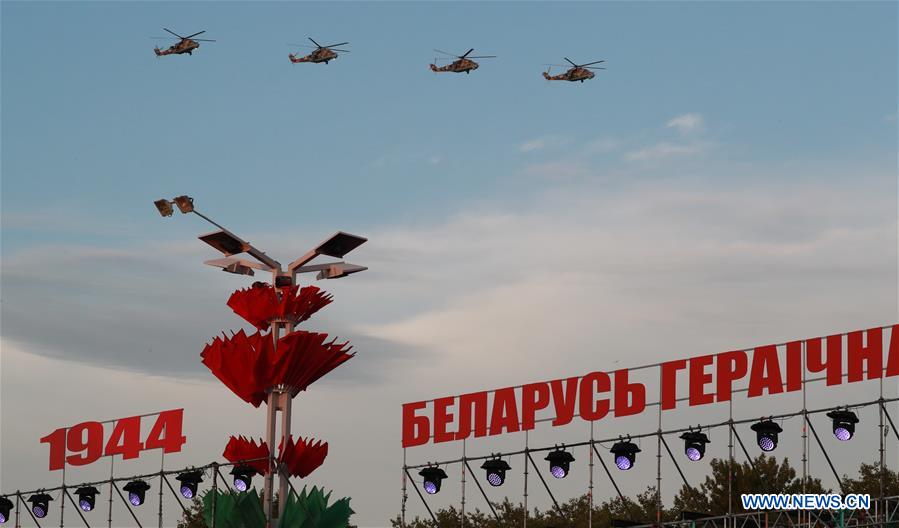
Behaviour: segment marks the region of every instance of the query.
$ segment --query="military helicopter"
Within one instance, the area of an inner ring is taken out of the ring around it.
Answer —
[[[166,28],[162,28],[167,32],[181,40],[165,50],[160,50],[158,47],[154,48],[155,55],[160,56],[174,54],[181,54],[186,53],[192,56],[192,51],[200,47],[199,42],[215,42],[215,40],[203,39],[193,39],[198,35],[205,33],[205,30],[193,34],[186,37],[183,37]],[[170,38],[168,37],[158,37],[161,38]]]
[[[460,56],[436,49],[434,51],[453,57],[458,59],[445,66],[439,67],[434,64],[430,64],[430,69],[434,72],[453,72],[460,73],[464,72],[468,74],[479,67],[479,64],[471,59],[494,58],[497,56],[469,56],[475,50],[472,48],[465,53],[464,55]]]
[[[337,45],[338,47],[349,43],[346,42],[324,46],[319,45],[313,38],[307,37],[315,46],[314,51],[308,55],[299,57],[294,54],[289,54],[289,58],[292,63],[298,63],[307,62],[328,64],[330,60],[336,59],[338,56],[337,51],[344,53],[350,52],[347,50],[337,49]]]
[[[592,69],[606,69],[601,67],[590,67],[591,65],[606,62],[603,60],[596,61],[584,64],[576,64],[565,56],[565,60],[572,65],[566,72],[555,76],[550,76],[548,71],[543,73],[543,77],[547,80],[551,80],[578,81],[582,82],[594,78],[595,74]],[[559,66],[557,65],[549,65],[552,66]]]

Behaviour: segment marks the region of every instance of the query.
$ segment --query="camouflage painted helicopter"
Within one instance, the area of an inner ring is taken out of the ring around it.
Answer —
[[[292,63],[298,63],[307,62],[328,64],[330,60],[336,59],[339,56],[337,52],[348,53],[348,50],[337,49],[337,45],[338,47],[349,43],[346,42],[324,46],[319,45],[313,38],[307,37],[315,45],[315,49],[309,55],[303,56],[298,56],[294,54],[289,54],[289,58]]]
[[[605,62],[604,60],[596,61],[584,64],[576,64],[565,56],[565,60],[572,65],[566,72],[555,76],[551,76],[548,71],[543,73],[543,77],[547,80],[560,80],[573,82],[578,81],[582,82],[594,78],[595,74],[592,69],[606,69],[601,67],[589,67],[592,65]],[[557,66],[559,65],[549,65],[552,66]],[[568,66],[559,66],[566,67]]]
[[[430,64],[430,69],[434,72],[447,72],[464,73],[468,74],[479,67],[479,64],[471,59],[494,58],[497,56],[469,56],[475,50],[472,48],[465,53],[464,55],[460,56],[436,49],[434,51],[453,57],[458,59],[445,66],[439,67],[434,64]]]
[[[182,54],[186,53],[192,56],[192,51],[200,47],[199,42],[215,42],[215,40],[203,39],[193,39],[198,35],[205,33],[205,30],[193,34],[186,37],[183,37],[166,28],[162,28],[167,32],[181,40],[165,50],[160,50],[157,46],[154,50],[155,54],[159,56],[174,54]],[[170,38],[168,37],[158,37],[161,38]]]

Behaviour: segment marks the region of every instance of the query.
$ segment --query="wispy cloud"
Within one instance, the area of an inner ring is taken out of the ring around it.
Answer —
[[[682,134],[689,134],[698,132],[702,130],[704,124],[703,117],[697,113],[686,113],[672,118],[666,125],[666,127],[675,129]]]
[[[546,147],[546,139],[541,137],[526,141],[519,145],[518,150],[521,152],[531,152],[541,150]]]
[[[706,150],[706,145],[701,143],[676,144],[668,142],[661,142],[653,145],[628,152],[624,157],[630,161],[642,161],[655,160],[676,157],[683,157],[697,155]]]

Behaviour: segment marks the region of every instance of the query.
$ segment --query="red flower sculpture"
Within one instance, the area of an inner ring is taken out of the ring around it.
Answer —
[[[332,296],[323,292],[315,286],[307,286],[300,289],[297,285],[280,288],[278,292],[273,286],[258,283],[250,288],[237,290],[232,294],[227,303],[238,315],[260,330],[265,330],[273,319],[281,319],[290,321],[295,324],[306,320],[319,310],[332,302]]]
[[[260,440],[260,445],[256,444],[255,440],[248,439],[242,436],[238,437],[231,436],[223,455],[229,462],[236,464],[245,464],[254,469],[260,474],[264,474],[268,473],[268,465],[269,449],[266,443]]]
[[[297,476],[304,478],[313,472],[317,468],[322,465],[328,453],[328,444],[318,440],[314,445],[311,438],[305,439],[301,437],[297,443],[294,443],[292,435],[289,438],[285,449],[283,439],[279,448],[279,462],[285,467],[287,472],[292,476]]]
[[[229,338],[225,336],[216,338],[206,346],[201,354],[203,363],[233,392],[242,399],[257,407],[267,399],[267,390],[278,385],[290,387],[294,393],[305,390],[308,386],[353,356],[347,343],[338,344],[335,339],[326,343],[327,334],[300,331],[292,332],[279,339],[276,348],[270,334],[255,333],[249,336],[242,330]]]

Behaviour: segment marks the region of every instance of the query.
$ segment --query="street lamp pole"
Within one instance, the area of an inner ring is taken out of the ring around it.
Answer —
[[[342,261],[313,265],[306,265],[312,260],[321,255],[340,258],[368,240],[362,237],[342,232],[337,233],[289,264],[285,272],[280,263],[210,218],[194,209],[192,197],[184,195],[169,200],[163,199],[153,202],[163,217],[172,216],[175,206],[184,214],[193,213],[217,227],[219,231],[199,236],[201,240],[221,252],[226,257],[203,262],[208,265],[221,268],[225,272],[254,276],[254,269],[271,273],[271,283],[279,299],[282,294],[280,288],[296,285],[296,276],[301,273],[318,272],[317,279],[335,279],[366,270],[364,266],[353,265]],[[278,414],[279,410],[281,424],[280,445],[286,446],[290,437],[292,410],[292,398],[297,394],[291,387],[280,385],[271,388],[268,393],[265,437],[269,450],[269,469],[264,479],[263,506],[268,528],[273,526],[274,473],[279,473],[278,489],[279,499],[278,517],[283,515],[289,491],[289,474],[275,463]],[[293,320],[273,319],[270,324],[270,333],[276,347],[283,329],[285,335],[294,331],[295,324]],[[244,252],[254,258],[256,262],[233,257]]]

